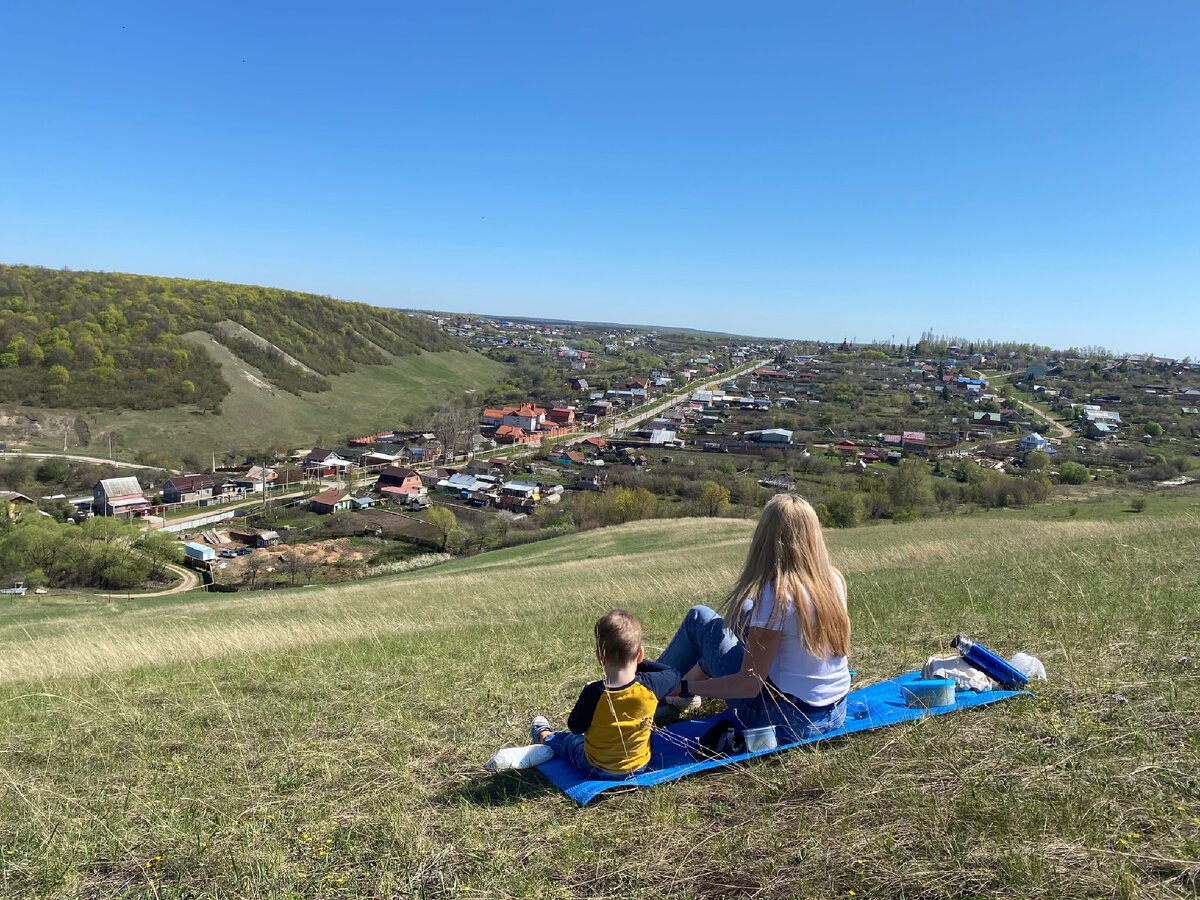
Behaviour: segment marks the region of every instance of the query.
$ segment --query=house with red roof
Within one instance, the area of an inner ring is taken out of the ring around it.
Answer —
[[[501,425],[495,431],[493,437],[498,444],[520,444],[529,443],[535,440],[530,434],[520,427],[512,425]]]
[[[418,495],[426,491],[420,475],[417,471],[409,467],[392,465],[384,467],[380,470],[376,488],[380,494],[397,497]]]
[[[515,409],[506,409],[502,424],[508,426],[519,428],[527,432],[535,432],[546,419],[547,411],[543,408],[534,406],[530,404],[525,404]]]
[[[529,403],[501,409],[485,409],[481,415],[481,426],[493,429],[491,436],[498,444],[536,444],[547,438],[553,438],[574,431],[577,426],[575,412],[572,407],[555,407],[548,409]]]
[[[309,498],[308,505],[312,511],[321,514],[327,514],[342,510],[348,509],[351,503],[351,494],[343,488],[335,487],[319,493]]]
[[[207,474],[201,473],[172,476],[164,483],[162,491],[162,501],[168,504],[192,502],[213,497],[215,484],[214,479]]]
[[[577,451],[569,450],[560,450],[550,457],[550,460],[561,465],[584,465],[588,458],[583,454]]]

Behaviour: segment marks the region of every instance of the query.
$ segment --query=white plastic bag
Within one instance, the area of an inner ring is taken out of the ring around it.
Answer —
[[[953,680],[957,690],[991,691],[996,686],[984,673],[967,663],[961,656],[956,655],[951,657],[930,657],[922,668],[921,675],[923,679],[940,678]]]
[[[1012,656],[1008,661],[1011,666],[1032,680],[1047,681],[1047,674],[1044,666],[1038,658],[1020,651]]]

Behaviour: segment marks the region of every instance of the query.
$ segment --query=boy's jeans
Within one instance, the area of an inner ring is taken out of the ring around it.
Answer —
[[[705,673],[714,678],[737,673],[741,670],[744,648],[732,632],[727,629],[721,615],[707,606],[694,606],[688,612],[678,630],[657,661],[685,674],[698,663]],[[746,729],[776,725],[778,743],[783,744],[815,737],[841,727],[845,721],[846,704],[843,700],[820,712],[804,711],[766,690],[754,698],[726,700],[726,704]]]
[[[625,773],[612,773],[596,768],[587,760],[584,749],[584,736],[567,731],[560,731],[549,734],[544,741],[545,745],[550,747],[555,756],[569,761],[587,777],[596,780],[610,780],[619,781],[636,775],[643,771],[645,767]]]

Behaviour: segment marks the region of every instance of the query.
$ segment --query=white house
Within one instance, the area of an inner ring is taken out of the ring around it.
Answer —
[[[1047,440],[1036,432],[1031,432],[1022,437],[1019,443],[1019,449],[1023,452],[1029,452],[1039,450],[1045,450],[1047,446]]]

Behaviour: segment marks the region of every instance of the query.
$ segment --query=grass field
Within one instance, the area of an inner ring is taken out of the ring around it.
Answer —
[[[328,443],[355,432],[369,433],[398,426],[405,415],[460,395],[467,389],[486,390],[503,375],[503,365],[473,352],[452,351],[397,357],[392,366],[362,366],[356,372],[330,377],[333,390],[297,396],[271,387],[261,372],[244,362],[205,332],[187,334],[188,340],[201,345],[221,364],[222,372],[232,388],[216,417],[181,408],[149,411],[127,410],[89,410],[81,412],[90,426],[92,445],[107,448],[107,434],[114,434],[114,448],[168,452],[175,455],[267,448],[275,445],[287,447],[310,446],[323,437]],[[50,439],[51,449],[61,448],[61,439]]]
[[[831,548],[850,585],[855,667],[863,684],[916,667],[960,630],[1007,654],[1022,648],[1044,659],[1052,680],[1034,698],[865,734],[576,808],[534,772],[491,777],[480,766],[498,745],[519,743],[534,712],[561,723],[583,682],[598,676],[590,645],[591,622],[604,610],[623,605],[644,618],[649,653],[661,648],[690,603],[715,602],[744,552],[752,524],[728,519],[649,521],[501,551],[394,578],[285,592],[87,604],[0,603],[0,894],[20,897],[753,896],[848,897],[1195,897],[1200,889],[1200,565],[1200,492],[1157,492],[1139,515],[1122,499],[831,533]]]

